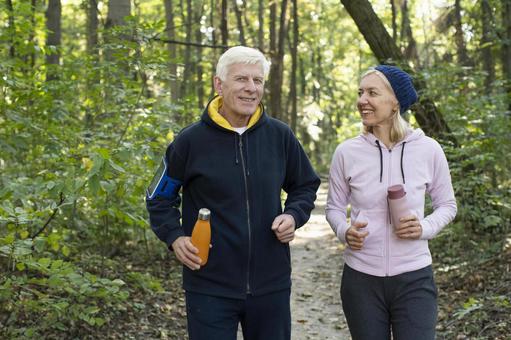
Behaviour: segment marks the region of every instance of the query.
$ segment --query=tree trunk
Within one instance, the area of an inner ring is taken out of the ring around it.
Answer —
[[[169,71],[170,77],[169,82],[169,86],[171,98],[171,101],[175,103],[179,97],[179,88],[177,80],[177,62],[176,58],[177,54],[176,51],[178,47],[173,44],[167,44],[167,50],[169,58]],[[174,19],[174,9],[173,0],[164,0],[165,13],[166,27],[166,35],[169,40],[174,40],[176,39]]]
[[[402,18],[402,23],[401,27],[402,31],[401,36],[402,41],[407,43],[404,52],[404,56],[406,60],[412,60],[417,67],[420,63],[417,51],[417,47],[412,31],[408,12],[408,1],[404,0],[402,6],[401,10]]]
[[[109,0],[108,5],[108,11],[107,18],[105,26],[108,28],[125,25],[125,20],[123,19],[131,14],[131,0]]]
[[[298,61],[300,80],[300,88],[299,97],[304,99],[307,95],[307,84],[305,68],[304,61],[302,57],[298,57]]]
[[[405,69],[412,74],[412,70],[408,67],[399,49],[386,30],[383,24],[374,11],[368,0],[342,0],[340,1],[353,19],[378,61],[382,63],[391,61],[399,63]],[[430,136],[442,138],[449,140],[457,145],[455,138],[450,134],[450,130],[442,116],[431,99],[422,94],[419,99],[419,105],[415,105],[414,111],[416,120],[421,128]],[[423,79],[416,77],[414,83],[417,90],[420,93],[426,89],[426,85]]]
[[[264,11],[264,2],[263,0],[259,0],[258,3],[258,20],[259,24],[258,33],[258,47],[261,51],[265,51],[264,40]]]
[[[89,55],[93,55],[97,56],[98,34],[98,24],[99,26],[98,13],[97,0],[88,0],[87,5],[87,51]]]
[[[256,46],[257,35],[253,28],[252,21],[253,23],[253,18],[251,17],[249,18],[247,14],[249,12],[247,9],[247,4],[246,0],[242,0],[242,3],[241,10],[244,24],[243,25],[245,29],[246,34],[245,35],[246,44],[248,44],[248,46]]]
[[[314,103],[315,101],[319,105],[321,101],[321,94],[322,72],[321,68],[322,60],[322,55],[320,47],[317,47],[315,51],[314,50],[311,56],[312,58],[311,65],[312,63],[312,72],[313,76],[316,81],[313,84],[312,95]]]
[[[31,22],[31,26],[28,41],[33,42],[34,46],[37,46],[37,40],[35,36],[36,26],[36,14],[37,0],[31,0],[31,16],[30,20]],[[27,63],[29,63],[31,69],[35,68],[36,57],[35,52],[35,48],[34,50],[33,48],[28,57]]]
[[[120,26],[124,26],[127,22],[123,19],[131,14],[131,0],[109,0],[108,5],[108,10],[106,22],[104,27],[108,30],[114,27]],[[113,59],[113,51],[107,49],[105,56],[107,60],[112,61]],[[112,40],[111,33],[107,33],[105,40],[108,42]],[[123,67],[124,71],[127,71],[127,67]],[[128,37],[122,37],[127,38]]]
[[[293,32],[293,37],[291,45],[291,65],[290,88],[291,109],[290,116],[290,122],[291,128],[296,134],[297,116],[297,60],[297,50],[299,38],[299,32],[298,13],[297,4],[298,0],[291,0],[292,6]]]
[[[196,64],[196,77],[197,77],[196,81],[197,87],[196,85],[197,91],[197,103],[199,110],[202,110],[204,103],[204,91],[203,78],[202,55],[202,48],[197,47],[196,60],[194,61]],[[203,7],[203,2],[197,2],[197,7],[195,10],[195,22],[199,23],[201,19]],[[196,25],[195,35],[196,39],[196,42],[201,43],[202,41],[202,34],[200,25]]]
[[[391,9],[392,15],[392,37],[395,42],[397,42],[397,15],[395,2],[394,0],[390,0]]]
[[[87,29],[86,46],[87,54],[92,58],[92,65],[99,61],[98,38],[98,24],[99,26],[97,0],[88,0],[86,3],[86,31]],[[99,71],[94,71],[87,74],[87,93],[94,93],[94,85],[99,84],[100,82],[100,76]],[[84,120],[85,118],[85,126],[87,130],[92,130],[94,125],[94,115],[95,109],[87,105]]]
[[[46,46],[48,51],[46,55],[46,63],[49,65],[59,65],[60,59],[61,31],[61,17],[62,9],[60,0],[49,0],[47,9],[45,14],[46,20],[47,35],[46,40]],[[57,72],[50,66],[47,71],[47,76],[46,78],[48,81],[57,79]]]
[[[215,0],[210,0],[210,25],[213,29],[212,36],[212,42],[214,46],[215,46],[217,42],[217,38],[215,22],[216,12]],[[213,49],[212,54],[212,66],[213,74],[217,74],[216,73],[217,56],[216,49]],[[212,98],[215,94],[213,77],[210,77],[210,98]]]
[[[222,0],[221,5],[221,33],[222,43],[224,46],[228,46],[228,5],[227,0]]]
[[[454,20],[455,18],[454,24],[455,30],[454,39],[457,47],[458,63],[463,66],[472,66],[472,63],[468,55],[465,42],[462,26],[461,7],[460,0],[455,0],[454,13]]]
[[[239,41],[241,45],[245,46],[246,44],[244,29],[242,18],[242,14],[237,4],[237,0],[232,0],[233,6],[235,13],[237,21],[237,26],[239,33]]]
[[[276,35],[277,27],[277,6],[276,1],[271,1],[269,5],[270,14],[269,27],[269,51],[270,57],[276,54],[277,38],[277,33]]]
[[[270,84],[269,88],[270,100],[270,112],[273,117],[280,119],[283,117],[281,110],[281,90],[283,79],[283,63],[286,32],[287,31],[286,22],[286,18],[287,0],[281,0],[281,8],[279,24],[279,28],[278,41],[276,41],[276,51],[272,55],[270,71],[270,78],[269,80]]]
[[[15,31],[16,33],[15,25],[14,12],[12,2],[12,0],[6,0],[6,5],[8,13],[8,19],[9,35],[10,39],[9,52],[9,57],[14,58],[16,54],[15,41]]]
[[[487,94],[491,93],[492,88],[495,77],[494,62],[492,54],[492,47],[491,49],[492,42],[491,25],[492,15],[492,10],[488,1],[489,0],[482,0],[481,3],[482,36],[481,39],[481,56],[483,65],[483,69],[486,73],[485,82],[485,90]]]
[[[189,93],[190,84],[192,71],[192,46],[188,44],[192,42],[193,13],[192,0],[187,0],[186,3],[186,19],[185,23],[186,31],[186,35],[185,39],[187,44],[185,47],[184,58],[184,67],[182,79],[180,79],[181,86],[180,93],[182,97],[187,97]]]
[[[502,17],[503,37],[501,54],[502,58],[503,72],[503,77],[505,82],[505,86],[507,94],[508,104],[508,109],[511,113],[511,0],[502,0]]]

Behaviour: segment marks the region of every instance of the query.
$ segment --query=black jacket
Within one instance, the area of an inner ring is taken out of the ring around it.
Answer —
[[[211,119],[206,108],[200,121],[182,130],[166,150],[169,177],[182,182],[182,224],[179,208],[181,200],[177,193],[172,199],[156,198],[147,202],[151,226],[156,235],[169,246],[180,236],[191,235],[200,208],[211,209],[212,245],[207,264],[198,271],[193,271],[183,265],[183,288],[188,291],[216,296],[234,298],[245,298],[246,294],[261,295],[291,287],[290,245],[279,242],[271,228],[274,218],[282,213],[281,188],[287,193],[284,211],[294,217],[297,228],[306,223],[314,206],[317,190],[320,182],[300,144],[288,126],[278,120],[268,117],[264,111],[258,122],[241,135],[218,125]]]

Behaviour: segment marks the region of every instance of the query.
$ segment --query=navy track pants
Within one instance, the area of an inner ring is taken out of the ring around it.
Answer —
[[[378,277],[359,272],[345,264],[342,277],[341,288],[341,299],[344,312],[353,340],[391,340],[391,332],[393,340],[435,340],[435,330],[437,318],[437,289],[434,281],[432,267],[428,266],[418,270],[388,277]]]
[[[290,290],[289,289],[260,296],[247,295],[246,299],[235,299],[205,295],[186,291],[186,302],[189,340],[236,340],[238,324],[241,323],[244,340],[291,340]]]

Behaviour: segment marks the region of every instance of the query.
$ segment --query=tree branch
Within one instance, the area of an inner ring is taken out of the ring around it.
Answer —
[[[60,192],[60,197],[59,204],[58,202],[56,209],[55,207],[52,213],[46,222],[41,228],[39,231],[37,231],[33,236],[29,237],[33,239],[36,237],[44,231],[45,229],[54,218],[61,204],[64,202],[65,198],[62,192]]]
[[[216,45],[204,44],[192,42],[187,42],[175,40],[158,38],[159,37],[154,37],[156,38],[152,38],[152,40],[159,41],[164,43],[180,45],[191,46],[203,48],[225,49],[227,49],[231,46],[221,45]]]

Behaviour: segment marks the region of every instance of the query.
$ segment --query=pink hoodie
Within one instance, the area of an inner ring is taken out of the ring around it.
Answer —
[[[447,161],[440,145],[434,140],[426,136],[420,129],[410,130],[404,141],[399,142],[390,150],[372,134],[362,135],[346,141],[338,146],[333,157],[330,171],[328,196],[326,210],[326,218],[339,239],[345,243],[345,234],[350,225],[347,220],[347,205],[351,204],[350,218],[354,221],[368,221],[366,229],[369,233],[361,250],[353,250],[347,247],[344,254],[346,264],[358,271],[377,276],[391,276],[420,269],[433,263],[427,242],[440,232],[442,228],[454,219],[457,209]],[[390,223],[387,199],[387,187],[396,184],[403,184],[407,193],[407,201],[413,213],[419,218],[423,231],[420,241],[399,239],[394,233]],[[425,194],[430,194],[434,211],[424,218]]]

